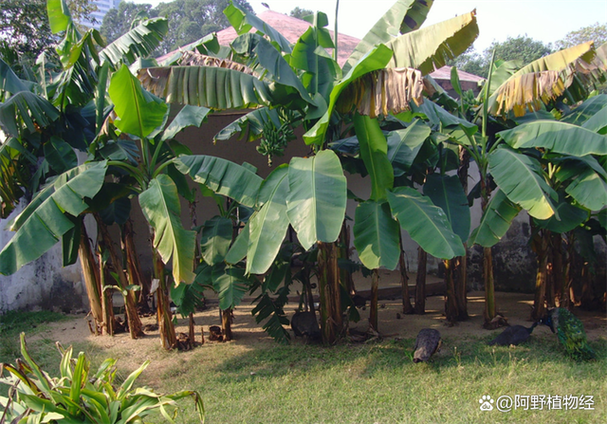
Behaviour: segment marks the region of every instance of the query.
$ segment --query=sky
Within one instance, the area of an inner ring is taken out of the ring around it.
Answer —
[[[607,23],[607,0],[601,0],[461,0],[435,0],[426,21],[423,26],[427,26],[476,9],[480,35],[473,46],[480,53],[494,41],[504,41],[509,37],[525,35],[545,43],[552,43],[563,38],[568,33],[598,22],[602,24]],[[361,39],[378,19],[394,4],[396,0],[339,0],[338,31]],[[269,5],[272,10],[287,14],[296,7],[326,12],[330,21],[330,29],[333,29],[336,0],[247,0],[257,14],[267,10],[262,3]],[[135,3],[148,3],[157,5],[161,0],[134,0]]]

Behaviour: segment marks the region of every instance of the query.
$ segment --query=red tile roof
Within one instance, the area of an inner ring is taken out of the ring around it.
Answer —
[[[272,10],[267,10],[256,16],[276,30],[292,43],[296,43],[299,38],[311,25],[310,23]],[[354,37],[339,33],[338,40],[338,62],[342,67],[360,40]],[[219,44],[227,46],[237,37],[236,31],[231,26],[217,33]],[[333,37],[333,31],[330,32]]]

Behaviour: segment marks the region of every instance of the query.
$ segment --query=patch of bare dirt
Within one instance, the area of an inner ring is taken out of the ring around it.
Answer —
[[[379,330],[385,338],[415,338],[421,328],[434,328],[440,331],[442,337],[453,341],[498,334],[501,330],[488,331],[482,328],[484,303],[484,292],[469,292],[468,297],[468,308],[470,319],[452,326],[448,325],[444,317],[444,300],[442,296],[428,297],[426,303],[426,315],[402,315],[402,303],[401,299],[380,301],[379,318]],[[76,342],[87,341],[101,350],[105,351],[103,356],[119,356],[121,367],[134,369],[147,359],[153,360],[146,374],[154,374],[165,366],[169,354],[161,348],[158,331],[148,331],[145,337],[133,341],[127,333],[119,334],[112,337],[91,335],[86,316],[80,315],[70,320],[52,324],[49,333],[43,334],[44,338],[59,341],[65,346]],[[245,302],[234,311],[233,335],[235,340],[228,342],[236,350],[246,351],[262,344],[270,345],[274,342],[255,321],[251,313],[252,306]],[[529,317],[534,295],[498,292],[496,296],[497,309],[511,324],[530,325]],[[583,321],[589,339],[594,340],[607,337],[607,317],[600,312],[591,312],[576,310],[575,314]],[[207,310],[195,314],[196,330],[196,341],[200,342],[201,326],[204,330],[206,343],[202,348],[212,348],[220,342],[208,342],[209,326],[221,324],[218,307],[212,304]],[[360,311],[361,321],[350,326],[359,331],[367,331],[369,308]],[[540,326],[534,332],[534,337],[555,337],[546,326]],[[177,332],[188,333],[188,319],[178,319]],[[289,304],[286,309],[289,318],[294,312],[297,304]],[[155,317],[142,318],[143,325],[156,323]],[[170,363],[174,364],[176,358],[172,355]],[[300,338],[294,343],[303,343]]]

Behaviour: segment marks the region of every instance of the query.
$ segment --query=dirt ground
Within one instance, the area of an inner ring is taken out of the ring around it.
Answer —
[[[448,327],[444,317],[444,296],[427,297],[425,315],[402,315],[402,303],[401,299],[387,300],[380,300],[379,319],[379,329],[384,338],[415,338],[421,328],[434,328],[440,331],[443,339],[455,342],[462,339],[497,334],[502,330],[489,331],[482,328],[482,315],[484,307],[484,292],[469,292],[468,297],[468,311],[471,319]],[[158,331],[148,331],[143,339],[131,340],[128,334],[119,334],[113,337],[95,336],[90,333],[87,316],[79,315],[70,320],[52,324],[50,332],[40,336],[55,341],[60,341],[65,347],[75,342],[87,340],[100,349],[120,352],[121,363],[128,368],[134,368],[147,359],[152,359],[151,370],[162,367],[162,359],[167,357],[161,347]],[[252,306],[246,297],[241,305],[234,310],[233,332],[234,340],[230,342],[236,350],[245,350],[274,342],[255,321],[251,314]],[[529,319],[533,298],[533,294],[525,294],[497,292],[496,297],[497,310],[508,320],[509,325],[521,324],[528,327],[531,323]],[[607,337],[607,316],[600,311],[589,312],[576,309],[575,313],[583,322],[589,339],[594,340]],[[216,303],[211,303],[207,310],[195,314],[196,330],[196,341],[201,341],[200,331],[202,326],[207,341],[204,348],[211,348],[219,342],[208,342],[209,326],[220,325],[219,311]],[[360,311],[361,319],[358,323],[352,323],[349,327],[361,331],[366,331],[368,327],[369,308]],[[554,337],[548,327],[540,326],[534,332],[535,337]],[[382,287],[398,285],[398,279],[386,274]],[[178,319],[177,332],[188,333],[187,319]],[[289,303],[285,309],[289,318],[297,307],[297,303]],[[156,317],[142,317],[143,325],[156,323]],[[357,288],[364,289],[364,283],[358,283]],[[293,343],[304,343],[300,338]]]

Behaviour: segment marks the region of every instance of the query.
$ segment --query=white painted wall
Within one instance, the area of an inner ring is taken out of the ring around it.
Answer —
[[[82,278],[79,263],[66,267],[62,267],[62,255],[60,242],[49,251],[37,260],[23,267],[13,275],[6,276],[0,274],[0,314],[12,310],[48,309],[67,312],[82,309],[88,310],[88,301]],[[15,234],[6,228],[8,222],[22,210],[24,205],[20,204],[8,219],[0,219],[0,251],[10,240]]]

